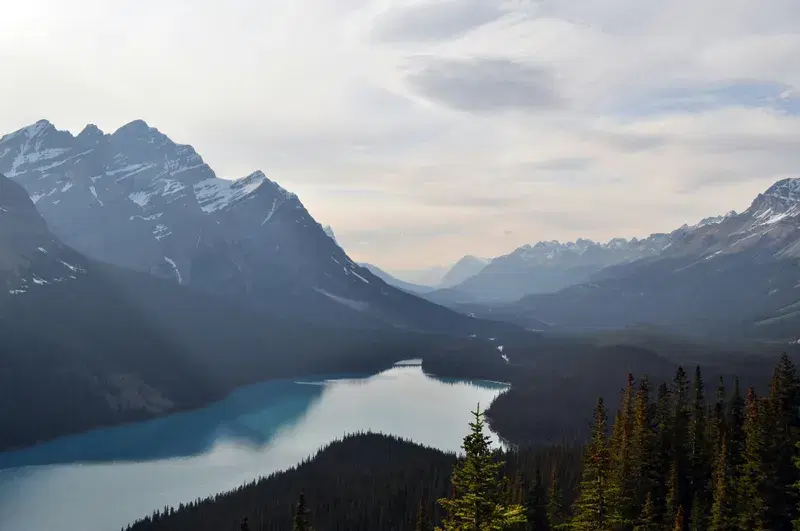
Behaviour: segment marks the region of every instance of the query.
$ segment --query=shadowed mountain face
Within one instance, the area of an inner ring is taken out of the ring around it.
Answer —
[[[236,387],[266,379],[319,372],[372,371],[432,347],[426,338],[406,331],[329,329],[276,317],[156,277],[96,262],[69,248],[50,232],[30,199],[20,185],[0,175],[0,368],[0,403],[15,405],[0,409],[0,449],[30,444],[60,435],[95,427],[142,419],[197,406],[222,397]]]
[[[542,320],[557,327],[576,328],[612,328],[641,323],[652,323],[696,333],[709,333],[791,340],[797,340],[800,320],[800,179],[786,179],[778,182],[756,198],[746,211],[707,220],[694,227],[683,227],[669,235],[669,242],[657,255],[607,268],[594,275],[589,281],[552,294],[529,296],[517,302],[477,313],[510,320],[522,324],[532,319]]]
[[[90,124],[77,136],[58,130],[45,120],[0,138],[0,171],[23,185],[54,234],[68,245],[94,259],[167,279],[214,295],[229,298],[283,316],[332,325],[364,328],[393,327],[467,335],[476,324],[454,313],[393,288],[353,262],[307,211],[300,200],[258,171],[235,181],[218,178],[191,146],[177,144],[156,129],[137,120],[108,135]]]

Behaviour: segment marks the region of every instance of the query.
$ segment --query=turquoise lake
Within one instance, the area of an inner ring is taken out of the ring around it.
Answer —
[[[470,412],[479,402],[485,408],[507,385],[493,382],[440,379],[426,375],[417,363],[399,365],[375,375],[341,375],[318,378],[272,381],[237,390],[226,399],[195,411],[175,414],[154,420],[67,436],[37,446],[13,452],[0,453],[0,530],[59,529],[66,531],[115,531],[154,510],[231,489],[258,477],[293,466],[329,442],[349,433],[368,430],[401,436],[426,445],[456,452],[468,428]]]

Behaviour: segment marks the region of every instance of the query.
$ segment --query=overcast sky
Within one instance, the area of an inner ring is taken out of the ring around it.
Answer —
[[[536,240],[646,236],[733,209],[740,210],[778,178],[800,175],[800,0],[425,0],[409,2],[386,0],[28,0],[3,4],[0,20],[0,134],[44,118],[76,133],[91,121],[107,132],[140,117],[178,142],[191,144],[221,177],[239,177],[258,169],[297,194],[319,222],[331,225],[349,254],[394,271],[452,262],[466,253],[494,257]]]

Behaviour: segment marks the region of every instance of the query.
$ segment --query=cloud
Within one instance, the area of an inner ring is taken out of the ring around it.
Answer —
[[[176,0],[169,2],[28,0],[7,5],[0,20],[0,71],[13,73],[13,82],[0,84],[0,132],[8,132],[43,117],[76,133],[90,121],[109,131],[140,117],[181,143],[190,143],[221,176],[237,177],[258,169],[299,195],[319,222],[335,226],[340,242],[358,258],[396,269],[452,262],[465,254],[495,256],[539,240],[647,235],[732,209],[741,210],[775,179],[800,174],[800,68],[800,4],[795,0],[673,0],[606,0],[597,3],[580,0],[308,0],[302,3],[273,0]]]
[[[481,112],[510,110],[553,109],[561,104],[553,74],[548,69],[507,59],[486,58],[458,59],[426,58],[415,61],[421,64],[407,78],[409,85],[421,95],[451,108],[471,112]]]
[[[372,37],[377,41],[392,43],[414,43],[449,39],[499,18],[505,13],[498,1],[476,0],[439,0],[432,2],[427,2],[395,7],[382,14],[378,17],[372,30]]]

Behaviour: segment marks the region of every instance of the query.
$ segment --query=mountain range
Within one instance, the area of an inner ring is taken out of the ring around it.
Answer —
[[[180,145],[139,119],[107,135],[91,124],[76,135],[56,129],[50,122],[42,120],[0,138],[0,171],[24,187],[56,238],[92,259],[170,280],[178,284],[288,318],[329,325],[356,328],[397,328],[468,335],[477,324],[458,314],[394,288],[354,262],[312,217],[297,197],[257,171],[234,181],[219,178],[190,145]]]
[[[602,268],[587,274],[587,280],[551,293],[529,295],[516,302],[488,305],[464,305],[461,310],[487,317],[500,318],[526,326],[539,327],[543,321],[554,329],[584,330],[617,328],[641,324],[653,324],[694,334],[775,339],[783,341],[797,339],[800,319],[800,178],[788,178],[777,182],[755,198],[749,208],[739,214],[732,212],[720,217],[708,218],[693,226],[684,226],[666,235],[655,235],[635,243],[642,256]]]

